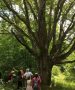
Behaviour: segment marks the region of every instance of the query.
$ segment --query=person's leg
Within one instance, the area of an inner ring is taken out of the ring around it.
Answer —
[[[17,89],[19,89],[19,80],[17,84]]]

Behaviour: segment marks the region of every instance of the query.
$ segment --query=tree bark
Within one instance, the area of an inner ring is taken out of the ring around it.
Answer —
[[[51,73],[52,69],[51,67],[49,70],[44,69],[43,68],[41,77],[42,81],[42,88],[41,86],[42,90],[49,90],[51,83],[51,77],[52,71]]]
[[[49,58],[46,58],[45,54],[44,56],[40,58],[39,63],[39,72],[42,80],[41,87],[42,85],[42,90],[49,90],[51,83],[51,79],[52,69],[53,65],[51,64],[49,64],[48,59]]]

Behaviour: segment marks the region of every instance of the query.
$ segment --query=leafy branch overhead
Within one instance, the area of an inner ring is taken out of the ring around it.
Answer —
[[[11,31],[18,41],[24,46],[25,46],[28,51],[33,55],[38,58],[41,56],[46,55],[48,56],[50,60],[53,64],[57,64],[61,63],[62,65],[62,60],[66,59],[73,51],[74,53],[75,47],[75,0],[40,0],[1,0],[0,3],[0,17],[4,20],[10,24],[10,28],[12,25],[12,27]],[[63,63],[68,63],[67,61],[63,61]]]

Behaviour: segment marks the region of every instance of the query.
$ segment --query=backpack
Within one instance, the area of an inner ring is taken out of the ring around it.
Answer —
[[[36,78],[34,81],[33,88],[38,90],[38,80]]]

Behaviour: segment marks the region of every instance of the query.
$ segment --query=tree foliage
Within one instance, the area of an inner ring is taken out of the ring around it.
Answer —
[[[50,74],[49,70],[51,71],[52,66],[57,64],[68,63],[75,62],[75,60],[73,61],[65,61],[66,58],[73,52],[74,52],[75,46],[75,31],[74,33],[75,27],[75,0],[1,0],[0,4],[0,17],[2,18],[9,23],[11,27],[11,31],[16,38],[22,45],[26,47],[26,48],[30,53],[36,57],[39,65],[40,73],[43,75],[46,71]],[[44,76],[43,80],[45,78]]]
[[[20,69],[22,66],[25,70],[28,66],[28,68],[31,68],[31,70],[34,69],[33,71],[34,71],[36,66],[35,61],[35,60],[27,51],[21,44],[17,42],[17,41],[13,36],[13,35],[9,33],[7,34],[8,33],[4,34],[6,33],[2,34],[4,33],[0,34],[0,54],[1,52],[0,57],[0,71],[4,73],[5,71],[9,71],[13,69],[13,67],[17,69]]]

